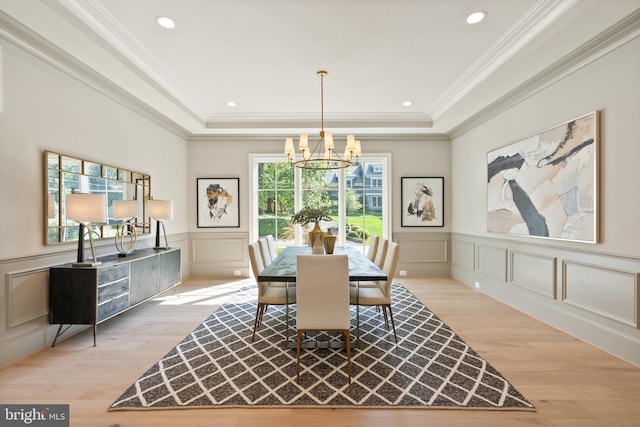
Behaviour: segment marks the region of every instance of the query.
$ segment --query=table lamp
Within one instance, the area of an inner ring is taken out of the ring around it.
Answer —
[[[75,267],[92,267],[101,264],[96,259],[92,238],[90,223],[102,223],[106,222],[106,199],[104,194],[71,193],[66,195],[65,199],[66,217],[68,219],[77,221],[79,224],[77,262],[71,265]],[[85,260],[84,251],[84,241],[85,227],[89,236],[92,260],[88,261]]]
[[[155,246],[154,249],[169,249],[168,240],[167,242],[166,232],[163,220],[173,220],[173,200],[157,200],[151,199],[146,202],[146,209],[147,215],[157,221]],[[164,236],[165,244],[164,248],[160,246],[160,228],[161,226]]]
[[[113,218],[115,220],[123,220],[123,223],[117,225],[116,235],[114,241],[119,257],[125,257],[133,253],[135,249],[137,241],[137,233],[133,219],[139,215],[138,205],[138,201],[134,200],[115,200],[112,202]],[[125,248],[125,240],[128,240],[128,244]]]

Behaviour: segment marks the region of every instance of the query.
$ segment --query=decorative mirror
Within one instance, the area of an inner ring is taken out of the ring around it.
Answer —
[[[98,239],[115,237],[118,227],[123,221],[114,219],[112,203],[115,200],[138,200],[138,216],[132,222],[135,226],[138,233],[147,234],[151,232],[151,222],[145,211],[145,201],[150,199],[151,180],[150,175],[73,157],[49,151],[44,151],[44,160],[45,193],[44,198],[45,216],[44,239],[46,245],[54,244],[78,240],[78,222],[67,219],[65,213],[65,196],[74,192],[97,194],[105,194],[107,206],[107,222],[92,227],[93,237]]]

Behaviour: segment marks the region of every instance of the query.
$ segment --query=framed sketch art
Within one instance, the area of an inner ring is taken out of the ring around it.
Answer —
[[[488,153],[487,230],[493,232],[593,243],[597,243],[598,231],[598,154],[599,150],[598,131],[599,112],[595,111],[547,130],[538,134]]]
[[[197,178],[197,228],[207,228],[216,227],[225,228],[240,227],[239,200],[239,178]]]
[[[401,219],[401,227],[440,227],[444,226],[444,177],[401,177],[401,202],[402,206]]]

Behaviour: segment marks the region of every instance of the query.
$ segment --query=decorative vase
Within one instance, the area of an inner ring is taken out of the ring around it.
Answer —
[[[315,241],[319,239],[321,246],[322,244],[322,239],[323,233],[320,227],[318,222],[316,222],[314,228],[309,232],[308,237],[309,246],[314,247]]]
[[[329,228],[323,237],[323,238],[324,247],[326,254],[333,254],[334,252],[335,244],[336,240],[336,236],[332,234],[331,230]]]
[[[324,250],[323,241],[321,237],[316,237],[316,239],[314,242],[312,249],[312,253],[315,254],[324,254]]]

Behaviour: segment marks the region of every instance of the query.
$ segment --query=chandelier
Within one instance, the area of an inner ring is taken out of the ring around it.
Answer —
[[[361,145],[359,140],[355,140],[354,135],[348,135],[344,152],[342,156],[335,150],[332,132],[324,130],[323,81],[328,72],[320,70],[316,74],[320,77],[321,85],[321,129],[319,134],[320,138],[310,150],[307,133],[301,133],[298,147],[301,153],[301,158],[297,158],[293,143],[293,138],[285,138],[285,154],[287,155],[289,163],[298,168],[314,170],[325,170],[342,169],[348,167],[357,162],[361,154]]]

